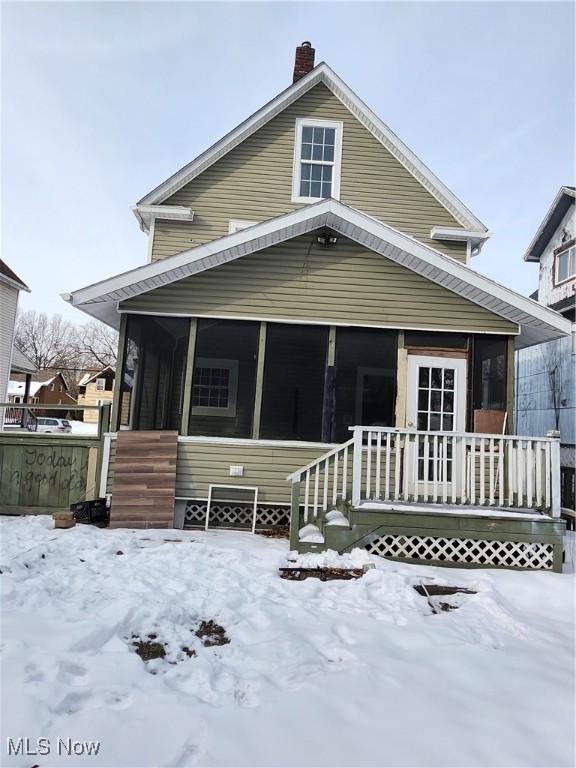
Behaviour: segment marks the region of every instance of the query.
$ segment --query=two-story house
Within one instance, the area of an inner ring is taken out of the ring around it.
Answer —
[[[102,368],[93,368],[88,370],[83,374],[78,383],[78,406],[94,406],[107,404],[112,402],[115,374],[115,369],[109,365]],[[98,423],[98,411],[86,410],[83,414],[83,420],[88,423]]]
[[[15,374],[13,379],[9,380],[8,391],[8,401],[12,404],[30,403],[39,406],[34,411],[34,415],[47,415],[47,410],[40,407],[43,405],[62,406],[62,409],[51,409],[49,415],[64,417],[76,406],[76,400],[70,395],[68,382],[61,371],[45,370],[31,375]]]
[[[19,295],[21,291],[31,291],[28,287],[13,271],[6,263],[0,260],[0,403],[6,401],[14,348],[14,337]],[[3,425],[6,411],[0,407],[0,430]],[[19,351],[15,354],[20,355]]]
[[[516,419],[518,434],[544,435],[550,430],[560,431],[561,447],[562,507],[575,510],[576,422],[576,347],[574,332],[572,339],[564,337],[517,352],[516,377]],[[524,261],[540,264],[538,289],[533,297],[544,305],[553,308],[574,324],[576,308],[576,192],[574,187],[562,186],[559,191],[524,255]]]
[[[250,527],[290,520],[292,545],[301,549],[328,546],[341,550],[360,544],[385,555],[427,560],[557,567],[561,536],[554,477],[555,441],[518,441],[513,435],[514,350],[569,334],[570,323],[557,313],[479,274],[472,263],[490,234],[485,226],[326,63],[314,64],[314,50],[307,41],[297,48],[292,84],[220,140],[142,198],[133,210],[148,239],[148,263],[64,296],[73,305],[119,330],[118,371],[101,493],[111,496],[111,524],[133,527],[229,524]]]

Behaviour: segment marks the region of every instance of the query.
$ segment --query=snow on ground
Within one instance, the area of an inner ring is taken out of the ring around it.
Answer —
[[[357,566],[369,562],[376,564],[358,581],[280,580],[276,569],[287,562],[288,543],[242,533],[104,530],[79,525],[70,530],[53,530],[50,517],[1,519],[3,723],[2,766],[195,766],[572,766],[574,761],[573,577],[552,573],[446,569],[390,563],[358,550],[342,558],[333,553],[298,557],[297,563]],[[7,738],[50,738],[54,751],[58,739],[101,741],[99,755],[82,758],[51,753],[49,757],[7,756]],[[411,586],[423,582],[463,586],[478,590],[476,595],[458,595],[458,610],[436,614]],[[167,659],[144,663],[128,644],[132,634],[154,633],[169,646]],[[193,632],[200,621],[212,619],[224,626],[231,643],[206,649]],[[185,645],[197,653],[191,659],[179,650]]]
[[[98,431],[98,427],[97,423],[93,423],[74,420],[69,420],[72,427],[72,434],[97,435]]]

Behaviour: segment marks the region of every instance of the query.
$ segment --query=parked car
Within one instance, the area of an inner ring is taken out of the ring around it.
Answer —
[[[28,428],[31,431],[35,431],[39,433],[72,433],[72,427],[70,423],[67,419],[51,417],[38,417],[37,421],[35,425],[30,424]]]

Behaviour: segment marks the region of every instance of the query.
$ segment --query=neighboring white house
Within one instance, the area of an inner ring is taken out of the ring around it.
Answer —
[[[6,398],[12,358],[14,332],[19,294],[21,290],[30,291],[28,287],[10,268],[6,263],[0,260],[0,402],[5,402]],[[0,427],[3,420],[3,412],[0,408]]]
[[[516,388],[515,421],[517,433],[527,435],[545,435],[548,430],[559,430],[561,437],[561,457],[563,506],[574,508],[576,421],[576,349],[573,331],[572,339],[567,337],[521,350],[516,353]],[[576,190],[572,187],[562,186],[523,257],[526,262],[539,262],[539,288],[531,297],[575,322],[576,261],[576,221],[575,210]]]

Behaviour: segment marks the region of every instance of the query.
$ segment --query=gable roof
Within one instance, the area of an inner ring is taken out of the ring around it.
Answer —
[[[4,261],[0,259],[0,279],[8,283],[21,290],[26,290],[24,291],[30,292],[30,288],[24,283]]]
[[[26,387],[25,382],[10,380],[8,384],[7,394],[10,396],[24,395]],[[38,381],[30,383],[28,395],[35,396],[44,385],[50,383],[50,381],[44,382]]]
[[[177,254],[142,266],[63,296],[72,305],[114,327],[119,326],[118,303],[143,293],[309,232],[327,227],[483,307],[521,326],[521,334],[517,343],[520,348],[569,334],[571,329],[570,323],[557,313],[501,285],[459,262],[399,231],[336,200],[327,199]]]
[[[37,372],[37,367],[14,343],[12,350],[12,356],[10,370],[11,372],[21,374],[32,374]]]
[[[78,386],[84,386],[91,382],[100,376],[107,371],[110,371],[115,374],[115,368],[109,365],[97,370],[88,372],[83,375],[78,383]]]
[[[576,188],[569,186],[562,186],[556,196],[551,206],[539,227],[526,252],[523,257],[525,261],[538,262],[542,254],[571,205],[574,205],[576,196]]]
[[[316,85],[323,83],[376,138],[455,218],[463,227],[474,231],[487,232],[487,228],[400,139],[338,76],[326,63],[322,62],[306,75],[286,89],[204,152],[142,198],[134,208],[137,218],[144,224],[138,210],[139,206],[159,205],[246,139]]]

